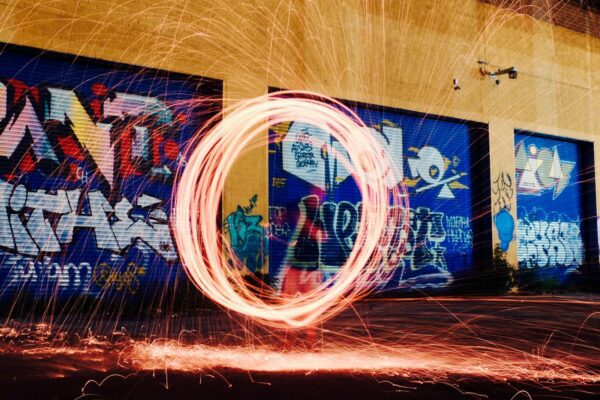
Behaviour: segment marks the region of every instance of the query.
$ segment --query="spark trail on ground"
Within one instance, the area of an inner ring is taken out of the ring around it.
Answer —
[[[223,382],[234,371],[258,374],[268,373],[275,382],[278,374],[299,374],[370,375],[383,385],[417,386],[427,382],[463,388],[470,382],[484,382],[511,388],[544,391],[557,395],[569,390],[592,393],[600,389],[598,309],[600,303],[596,296],[582,297],[449,298],[369,301],[357,303],[354,310],[347,310],[327,321],[319,330],[320,341],[316,350],[307,350],[300,345],[289,351],[282,351],[278,343],[283,332],[242,323],[236,328],[222,328],[211,336],[201,331],[199,319],[215,317],[202,316],[179,321],[175,330],[183,334],[161,338],[126,336],[120,333],[91,336],[74,341],[46,326],[3,329],[0,341],[5,360],[10,360],[12,365],[36,365],[36,370],[26,370],[28,375],[18,379],[51,379],[93,372],[101,379],[116,373],[123,375],[151,373],[158,381],[168,384],[169,377],[185,375],[223,375]],[[5,370],[0,377],[5,378],[14,371]],[[226,313],[222,313],[223,321],[232,319]],[[553,318],[558,313],[564,316],[560,319]]]

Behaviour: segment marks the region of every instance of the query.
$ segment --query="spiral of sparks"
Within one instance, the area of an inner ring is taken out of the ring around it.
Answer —
[[[189,149],[188,160],[181,174],[174,200],[174,234],[185,270],[192,282],[207,296],[220,305],[269,325],[282,328],[301,327],[317,324],[339,312],[353,301],[363,296],[390,277],[404,252],[408,228],[408,197],[402,184],[388,184],[396,169],[383,147],[354,112],[335,100],[308,92],[286,91],[274,93],[240,102],[224,111],[220,120],[213,121],[209,130],[200,134],[201,140]],[[351,173],[362,196],[360,222],[354,246],[346,262],[332,278],[313,290],[293,297],[280,294],[270,287],[250,285],[242,264],[223,237],[217,221],[224,185],[228,174],[236,160],[245,151],[257,146],[264,146],[264,136],[270,126],[292,121],[309,124],[328,133],[343,146],[347,154],[342,157],[324,143],[318,144]]]

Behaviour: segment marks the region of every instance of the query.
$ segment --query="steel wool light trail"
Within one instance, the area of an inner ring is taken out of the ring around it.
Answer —
[[[350,303],[375,288],[382,278],[391,274],[396,263],[387,261],[392,258],[399,259],[404,252],[408,228],[408,195],[402,185],[388,185],[389,174],[396,172],[394,163],[388,159],[382,146],[355,113],[337,101],[313,93],[285,91],[271,94],[241,102],[225,110],[220,120],[214,119],[207,132],[200,132],[200,140],[188,149],[188,160],[180,176],[174,200],[174,234],[187,275],[204,294],[220,305],[269,325],[279,327],[301,327],[316,324],[334,315]],[[331,279],[310,292],[294,297],[282,295],[272,289],[249,284],[242,264],[222,237],[216,217],[219,213],[223,188],[229,172],[240,155],[252,148],[266,145],[264,136],[270,126],[291,121],[308,124],[327,132],[342,145],[347,155],[328,147],[328,143],[318,143],[319,147],[344,166],[352,175],[362,195],[360,222],[354,247],[346,262]]]

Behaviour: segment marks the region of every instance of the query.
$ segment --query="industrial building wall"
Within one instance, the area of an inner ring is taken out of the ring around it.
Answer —
[[[540,185],[540,207],[561,198],[555,187],[579,183],[576,170],[588,177],[600,175],[600,163],[589,163],[589,155],[600,152],[600,39],[477,1],[287,1],[141,1],[137,2],[51,1],[4,1],[0,5],[0,41],[72,54],[222,80],[225,106],[238,99],[267,93],[270,87],[311,90],[347,101],[457,119],[486,125],[489,131],[490,213],[482,215],[471,213],[475,220],[486,219],[493,228],[493,242],[505,251],[510,262],[516,265],[524,259],[520,248],[530,248],[519,222],[531,219],[530,212],[519,214],[520,206],[531,200],[532,193],[518,186],[528,179],[527,164],[537,166],[542,161],[528,146],[523,170],[519,164],[519,131],[551,136],[556,142],[540,144],[546,155],[556,153],[565,168],[553,170],[552,176],[534,177]],[[267,227],[278,214],[268,195],[281,182],[269,174],[269,151],[266,141],[264,148],[245,153],[233,170],[223,197],[223,215],[252,225],[257,219]],[[501,79],[500,85],[480,74],[478,59],[499,67],[518,67],[518,80]],[[563,139],[575,140],[580,164],[565,172],[576,159],[563,156]],[[598,209],[599,196],[590,196],[582,206],[585,227],[591,226],[589,213]],[[598,180],[572,190],[598,193]],[[264,253],[253,259],[267,269],[269,258]],[[581,237],[584,251],[597,245]],[[461,90],[454,90],[453,79],[457,79]]]

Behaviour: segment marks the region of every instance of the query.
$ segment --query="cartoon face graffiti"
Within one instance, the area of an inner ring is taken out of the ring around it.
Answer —
[[[436,198],[445,199],[454,199],[455,196],[451,188],[464,188],[464,186],[457,181],[466,174],[458,173],[452,168],[458,165],[459,161],[456,157],[451,161],[444,158],[437,148],[429,146],[425,146],[419,149],[413,149],[417,155],[412,158],[408,158],[408,163],[412,177],[422,179],[425,184],[416,189],[416,193],[420,193],[429,190],[440,188]],[[452,174],[446,177],[446,172],[451,169]]]

